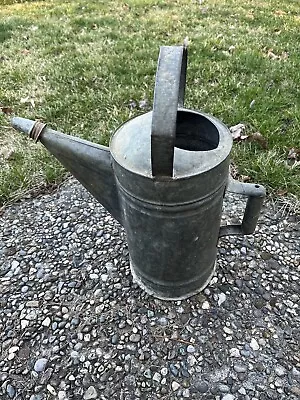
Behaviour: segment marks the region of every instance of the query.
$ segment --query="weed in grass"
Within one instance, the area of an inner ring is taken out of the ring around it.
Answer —
[[[145,110],[131,105],[146,99],[151,107],[159,46],[180,44],[187,35],[190,41],[190,50],[186,97],[186,106],[213,114],[230,126],[243,122],[248,133],[259,132],[267,139],[268,147],[263,149],[258,143],[247,142],[234,144],[233,158],[241,173],[256,181],[267,185],[271,193],[288,192],[299,198],[300,188],[299,165],[287,159],[291,148],[300,149],[299,122],[300,118],[299,95],[300,70],[299,33],[300,23],[298,2],[285,0],[262,1],[254,3],[235,0],[213,0],[202,3],[189,0],[129,0],[125,3],[119,0],[112,2],[93,0],[84,3],[78,0],[60,1],[0,1],[0,106],[11,107],[17,115],[46,121],[54,128],[100,143],[108,144],[110,135],[123,121]],[[7,116],[0,114],[0,139],[2,148],[14,148],[14,157],[1,156],[0,189],[1,203],[6,202],[15,194],[36,185],[44,185],[62,178],[64,171],[46,152],[22,140],[20,135],[10,130]]]

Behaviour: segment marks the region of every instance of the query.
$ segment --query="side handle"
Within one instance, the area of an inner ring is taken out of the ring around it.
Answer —
[[[219,237],[233,235],[247,235],[252,234],[255,230],[262,206],[266,195],[266,191],[264,187],[258,184],[243,183],[235,180],[234,179],[230,179],[227,187],[227,191],[233,193],[239,194],[248,197],[243,219],[241,224],[222,226],[220,228]]]

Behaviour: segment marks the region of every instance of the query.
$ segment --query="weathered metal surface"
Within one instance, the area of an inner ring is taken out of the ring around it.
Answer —
[[[72,173],[95,198],[122,224],[122,212],[120,208],[119,200],[114,173],[111,164],[111,157],[109,149],[107,147],[95,144],[79,138],[61,133],[46,127],[45,126],[39,136],[39,141],[63,164],[66,169]],[[23,132],[29,136],[37,122],[18,117],[12,119],[12,126],[19,131]]]
[[[175,146],[177,113],[179,101],[183,107],[184,97],[185,78],[184,63],[184,57],[186,60],[186,50],[182,46],[174,47],[164,46],[161,49],[158,61],[158,65],[156,77],[154,98],[151,135],[151,153],[152,175],[157,178],[163,176],[172,176],[173,172],[174,144]]]
[[[189,297],[203,289],[208,283],[215,270],[218,237],[226,235],[249,234],[254,232],[265,193],[264,188],[259,185],[238,183],[229,179],[229,167],[232,139],[228,128],[213,116],[183,108],[184,100],[187,53],[185,47],[161,47],[156,79],[153,111],[129,120],[116,131],[110,142],[110,149],[57,132],[26,119],[13,118],[13,126],[41,141],[62,163],[107,209],[124,226],[127,236],[132,274],[142,288],[154,296],[165,299],[177,299]],[[223,199],[226,190],[247,196],[248,200],[242,224],[220,227]]]
[[[233,193],[248,197],[247,203],[242,222],[241,224],[224,226],[220,227],[219,237],[231,235],[245,235],[252,234],[255,230],[260,213],[263,202],[266,195],[266,191],[264,187],[260,185],[256,184],[244,183],[237,181],[233,179],[229,179],[227,191]]]

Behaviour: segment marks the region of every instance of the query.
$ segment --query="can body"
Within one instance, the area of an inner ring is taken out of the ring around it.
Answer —
[[[209,282],[214,272],[215,266],[224,188],[220,187],[217,192],[190,204],[162,205],[153,204],[139,200],[121,190],[121,200],[124,212],[124,223],[128,244],[132,274],[139,285],[150,294],[159,298],[172,300],[186,298],[202,290]]]
[[[150,147],[151,113],[140,116],[126,123],[116,132],[111,141],[111,150],[113,165],[122,213],[122,223],[126,232],[132,275],[141,287],[155,297],[172,300],[186,298],[202,290],[209,282],[214,272],[215,267],[224,192],[228,181],[229,167],[229,156],[232,142],[226,127],[212,117],[191,110],[182,110],[178,112],[172,176],[153,176],[151,169]]]

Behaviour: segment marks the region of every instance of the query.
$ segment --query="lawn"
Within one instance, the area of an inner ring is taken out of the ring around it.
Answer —
[[[118,0],[110,1],[92,0],[88,1],[70,0],[26,1],[0,0],[0,159],[0,203],[4,204],[18,198],[28,191],[40,191],[62,181],[66,171],[41,147],[24,139],[10,127],[9,118],[11,114],[44,121],[53,128],[103,144],[108,144],[109,137],[122,122],[151,108],[159,46],[182,44],[185,37],[189,37],[189,58],[185,106],[212,114],[229,126],[241,123],[246,126],[241,140],[235,141],[232,156],[239,177],[246,181],[263,183],[268,189],[269,196],[290,196],[299,201],[300,187],[300,12],[298,0],[263,0],[259,1],[221,0]]]

